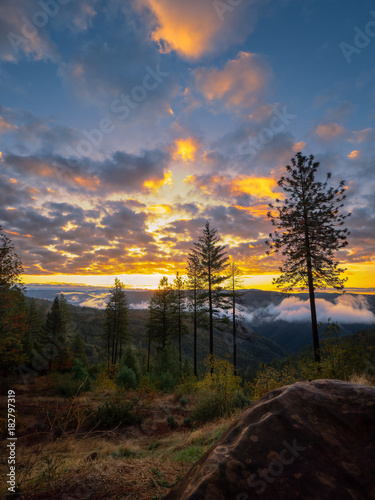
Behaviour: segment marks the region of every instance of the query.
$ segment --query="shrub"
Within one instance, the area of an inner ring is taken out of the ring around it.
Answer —
[[[135,351],[135,350],[130,347],[128,347],[125,351],[124,355],[122,357],[120,366],[120,370],[121,372],[121,368],[126,367],[132,369],[135,375],[137,385],[140,381],[141,377],[141,369],[140,365],[139,360]]]
[[[74,358],[72,366],[71,371],[73,375],[73,379],[76,380],[80,380],[82,381],[89,378],[89,374],[83,363],[80,359],[76,358]]]
[[[98,375],[95,382],[96,389],[100,391],[115,391],[116,389],[116,385],[114,380],[108,376],[108,371],[106,366],[101,369],[101,370]]]
[[[186,406],[187,402],[185,397],[181,397],[179,400],[181,406],[184,407]]]
[[[239,390],[234,393],[234,394],[232,398],[232,404],[234,408],[239,408],[241,409],[246,407],[250,405],[251,401],[244,395],[243,391]]]
[[[164,371],[160,377],[160,388],[163,392],[167,392],[168,393],[173,392],[177,384],[177,380],[176,379],[169,371]]]
[[[128,458],[136,456],[136,452],[127,448],[121,447],[119,449],[112,452],[111,455],[115,460],[117,460],[123,458]]]
[[[197,403],[191,414],[191,418],[194,423],[199,425],[216,419],[224,416],[230,413],[232,409],[231,404],[223,394],[219,393],[206,392],[201,394],[200,398]]]
[[[118,385],[119,385],[125,389],[129,390],[132,389],[136,389],[137,385],[136,375],[132,369],[127,367],[128,366],[123,366],[120,370],[117,381]]]
[[[173,429],[174,429],[178,427],[178,424],[175,419],[172,415],[169,415],[167,418],[167,422],[170,428]]]
[[[65,374],[58,377],[55,383],[54,389],[57,395],[64,397],[71,397],[79,394],[82,392],[91,390],[91,380],[87,378],[87,379],[83,381],[74,379],[70,374]]]
[[[234,366],[229,361],[218,358],[215,356],[209,356],[205,363],[210,369],[202,381],[198,383],[198,388],[202,391],[220,393],[225,399],[229,399],[235,391],[239,390],[241,386],[241,378],[235,375],[234,374]],[[212,369],[214,373],[210,373]]]
[[[197,378],[193,375],[183,376],[182,380],[175,390],[177,390],[179,394],[187,394],[189,395],[198,391],[198,383]]]
[[[119,426],[132,425],[141,423],[145,412],[147,403],[141,401],[141,397],[137,394],[124,395],[120,393],[113,397],[103,405],[99,406],[95,412],[90,415],[90,420],[100,429],[112,429]]]
[[[186,417],[188,418],[184,418],[183,423],[184,426],[188,428],[191,428],[192,426],[192,421],[191,417]]]

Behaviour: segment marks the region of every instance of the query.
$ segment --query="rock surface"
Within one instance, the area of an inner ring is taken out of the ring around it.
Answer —
[[[251,499],[274,500],[292,500],[297,499],[310,500],[366,500],[375,499],[375,389],[367,386],[331,380],[318,380],[311,382],[302,382],[271,391],[242,413],[221,438],[195,465],[176,488],[166,496],[164,500],[247,500]]]

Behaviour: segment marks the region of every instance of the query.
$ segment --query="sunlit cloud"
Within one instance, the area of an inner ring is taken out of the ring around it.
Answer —
[[[349,159],[355,159],[359,157],[360,155],[360,151],[358,150],[353,150],[348,156]]]
[[[173,184],[172,177],[172,173],[173,172],[169,171],[165,173],[164,172],[164,177],[161,179],[151,179],[144,181],[143,186],[144,187],[146,191],[150,191],[156,193],[158,192],[160,188],[167,185],[171,186]]]
[[[346,134],[347,132],[346,128],[336,123],[327,123],[325,124],[321,124],[316,128],[315,132],[318,137],[324,140],[330,140],[335,139],[342,136]]]
[[[253,1],[248,6],[246,2],[233,8],[229,6],[225,19],[221,18],[215,7],[215,3],[210,1],[206,2],[199,0],[152,0],[142,0],[138,3],[148,6],[155,18],[151,36],[152,40],[158,44],[160,52],[165,53],[175,51],[184,58],[194,60],[201,58],[204,54],[216,51],[220,48],[227,47],[234,43],[241,43],[253,29],[257,21],[257,14],[256,9],[261,2]],[[244,11],[251,11],[245,23]]]
[[[259,98],[267,90],[268,84],[272,77],[272,70],[268,65],[259,55],[245,52],[240,52],[234,60],[228,61],[223,69],[209,68],[200,68],[194,71],[198,90],[210,101],[222,100],[227,106],[244,107],[259,105]]]
[[[195,139],[191,138],[185,139],[176,139],[174,146],[173,159],[176,160],[181,159],[185,162],[190,162],[195,161],[196,157],[197,147],[197,143]]]

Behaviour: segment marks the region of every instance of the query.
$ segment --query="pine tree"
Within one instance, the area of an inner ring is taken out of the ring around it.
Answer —
[[[180,275],[178,271],[177,271],[175,279],[173,283],[173,287],[171,297],[171,335],[174,336],[175,331],[177,335],[179,355],[179,363],[180,373],[182,373],[182,337],[187,333],[186,320],[185,290],[186,286],[184,281]]]
[[[156,290],[151,298],[148,310],[148,319],[146,327],[146,331],[148,342],[148,353],[147,370],[149,373],[150,367],[150,363],[151,347],[154,342],[158,350],[161,351],[165,350],[170,340],[172,303],[172,288],[168,281],[168,277],[163,276],[159,283],[158,290]]]
[[[73,339],[71,346],[71,349],[74,359],[78,359],[82,364],[82,366],[86,369],[89,367],[84,342],[80,333],[78,333]]]
[[[273,282],[279,287],[286,291],[290,291],[295,287],[308,288],[309,292],[315,361],[320,363],[319,339],[315,300],[315,290],[330,287],[342,290],[346,279],[340,278],[345,269],[339,268],[339,263],[334,260],[334,253],[347,245],[348,230],[342,228],[345,219],[349,214],[342,214],[343,201],[345,197],[345,181],[340,182],[337,188],[328,187],[328,182],[332,174],[327,175],[325,182],[316,181],[315,176],[319,166],[319,162],[314,162],[314,156],[306,157],[298,152],[286,168],[288,175],[281,177],[277,184],[283,189],[287,196],[284,201],[276,200],[277,205],[270,205],[271,211],[267,214],[276,230],[270,236],[271,240],[266,242],[273,253],[282,249],[282,255],[285,259],[280,269],[281,275]],[[273,215],[272,211],[276,211],[277,215]]]
[[[193,253],[197,256],[201,269],[201,276],[203,280],[203,284],[207,295],[207,306],[209,318],[209,344],[210,354],[212,357],[214,353],[213,336],[213,329],[214,315],[218,314],[220,308],[225,307],[220,285],[226,280],[225,271],[226,270],[228,257],[225,250],[226,247],[218,244],[220,239],[217,235],[217,229],[211,229],[208,220],[203,230],[202,235],[198,239],[198,243],[194,243],[195,247]]]
[[[233,344],[233,356],[234,374],[237,375],[237,326],[236,305],[241,302],[241,298],[244,294],[238,290],[243,287],[243,279],[241,278],[242,274],[240,270],[237,266],[234,261],[231,261],[228,268],[228,289],[227,295],[230,299],[232,307],[232,322]]]
[[[114,287],[109,290],[111,294],[105,310],[105,328],[103,334],[103,339],[105,343],[107,351],[108,370],[110,369],[110,365],[115,365],[119,359],[121,362],[122,352],[122,346],[127,343],[129,339],[128,318],[128,303],[124,284],[116,277]]]
[[[203,290],[204,287],[202,275],[202,268],[200,264],[199,258],[196,252],[192,251],[189,255],[187,261],[187,273],[188,279],[187,286],[189,290],[188,299],[189,308],[192,312],[193,320],[193,348],[194,370],[194,374],[197,378],[197,336],[198,322],[202,317],[205,294]]]
[[[66,337],[63,319],[61,313],[59,297],[57,295],[53,302],[51,309],[47,314],[46,321],[43,334],[41,338],[41,345],[44,357],[46,357],[48,361],[48,373],[51,373],[53,359],[65,349],[66,345]]]

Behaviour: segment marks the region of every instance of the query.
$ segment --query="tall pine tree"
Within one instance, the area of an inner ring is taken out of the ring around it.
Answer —
[[[203,230],[202,235],[198,239],[198,243],[194,243],[195,248],[192,252],[198,259],[201,270],[201,275],[206,293],[206,298],[209,321],[209,350],[211,357],[214,353],[213,331],[214,323],[214,316],[218,314],[221,308],[225,307],[224,301],[224,297],[221,291],[221,285],[227,278],[225,274],[228,257],[224,246],[218,244],[220,239],[217,235],[217,230],[210,227],[208,220]]]
[[[106,346],[107,354],[108,370],[110,370],[110,364],[112,366],[121,361],[123,345],[127,343],[129,339],[128,318],[128,303],[124,284],[116,277],[114,287],[110,289],[110,296],[105,311],[105,325],[103,335],[102,337]]]
[[[242,274],[240,270],[234,261],[229,262],[227,278],[228,280],[228,288],[227,295],[230,299],[232,310],[232,323],[233,345],[233,356],[234,374],[237,375],[237,326],[238,318],[237,307],[238,303],[241,303],[241,298],[244,294],[240,290],[243,286],[243,279],[241,278]]]
[[[315,290],[330,287],[341,290],[346,280],[340,276],[346,270],[339,268],[339,262],[334,260],[334,253],[347,245],[348,230],[343,228],[345,218],[351,214],[343,214],[342,210],[345,197],[345,182],[341,181],[336,188],[328,187],[329,174],[324,182],[317,181],[315,177],[320,163],[314,161],[314,156],[305,157],[299,152],[291,161],[292,165],[286,166],[287,175],[280,178],[278,185],[286,192],[286,197],[283,201],[276,199],[276,205],[270,205],[271,211],[267,214],[276,230],[270,234],[270,239],[267,243],[272,252],[278,252],[281,248],[284,261],[280,271],[281,275],[273,282],[285,291],[289,291],[296,287],[308,288],[309,292],[315,361],[320,362],[319,340],[315,298]]]

